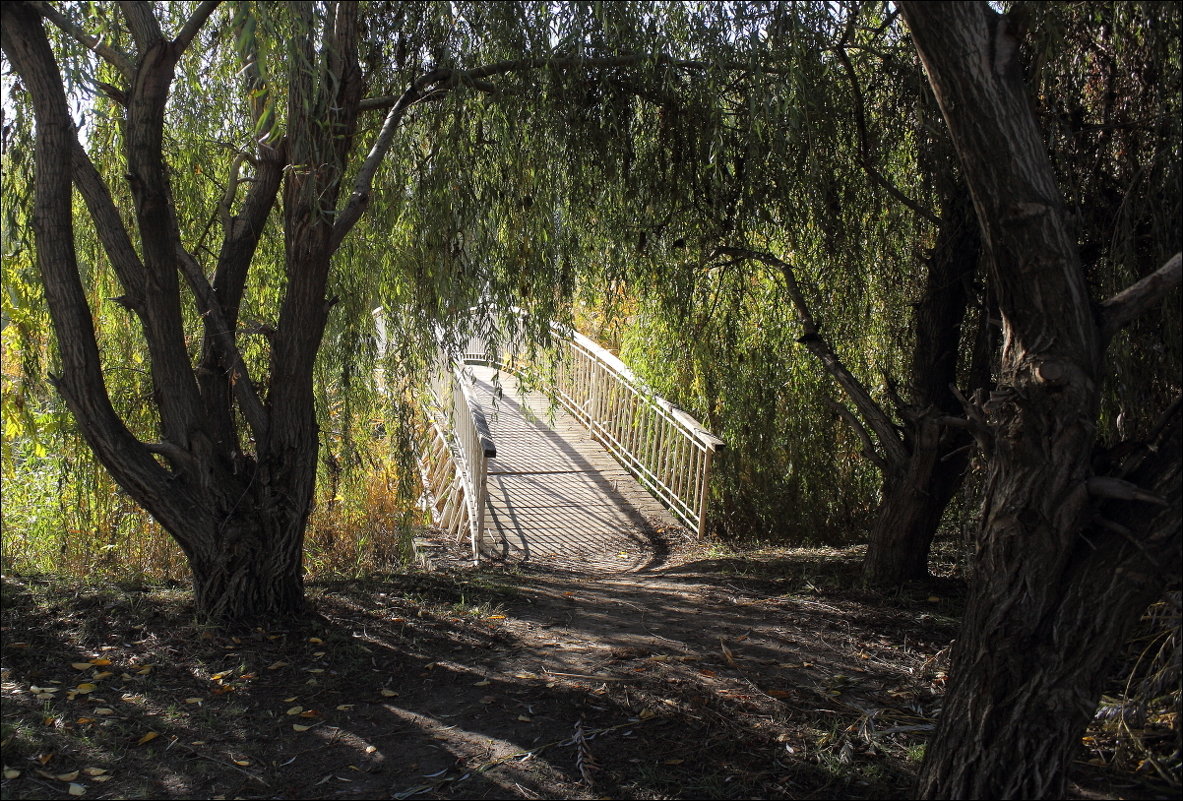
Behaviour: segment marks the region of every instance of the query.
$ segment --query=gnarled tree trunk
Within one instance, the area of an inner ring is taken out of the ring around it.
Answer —
[[[1111,306],[1098,320],[1088,296],[1076,248],[1016,60],[1017,46],[1005,20],[984,4],[901,4],[964,166],[981,226],[1005,331],[1000,383],[983,410],[993,450],[989,465],[975,579],[963,631],[955,646],[948,694],[922,770],[919,793],[926,798],[1055,798],[1063,795],[1068,767],[1098,700],[1109,665],[1129,629],[1177,567],[1180,550],[1180,424],[1178,404],[1170,410],[1141,454],[1110,475],[1095,476],[1092,467],[1106,338],[1127,315]]]

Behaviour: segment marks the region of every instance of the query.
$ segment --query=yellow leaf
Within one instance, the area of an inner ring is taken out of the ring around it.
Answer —
[[[86,717],[80,717],[76,719],[76,723],[80,725],[84,725],[96,722],[96,718]]]
[[[3,775],[5,779],[14,779],[19,777],[22,773],[20,770],[8,768],[3,769]]]
[[[53,777],[60,781],[71,782],[78,778],[80,772],[77,770],[76,770],[65,773],[57,774]]]
[[[107,678],[115,674],[111,671],[102,671],[94,674],[94,679],[99,680]]]
[[[530,717],[523,715],[519,715],[517,718],[518,721],[523,722],[532,722],[532,719]]]
[[[87,767],[82,770],[88,775],[92,777],[100,776],[109,772],[108,769],[96,767]]]
[[[145,744],[157,738],[159,736],[158,732],[150,731],[137,740],[136,744],[141,745]]]
[[[252,763],[248,760],[241,760],[233,759],[234,764],[245,767],[250,765]]]
[[[307,710],[300,713],[300,717],[307,718],[316,718],[320,717],[320,713],[315,710]]]
[[[89,662],[77,662],[75,663],[71,663],[71,667],[77,670],[89,670],[94,666]]]
[[[94,713],[98,715],[111,715],[115,714],[113,709],[105,707],[99,707],[94,710]]]
[[[289,703],[293,702],[297,700],[298,696],[294,697],[284,698],[282,702]]]
[[[97,666],[109,666],[113,663],[110,659],[104,658],[98,658],[90,660],[90,664]]]
[[[323,644],[324,641],[320,638],[316,637],[309,637],[307,641],[314,644]]]
[[[42,765],[46,765],[50,761],[53,759],[54,754],[52,752],[40,754],[36,757],[36,761]]]
[[[314,658],[320,658],[325,656],[327,652],[323,651],[317,651],[312,654],[313,659]]]
[[[493,620],[506,619],[506,615],[492,615],[487,619]]]
[[[656,713],[650,708],[645,708],[639,713],[638,718],[642,720],[646,720],[654,717]]]
[[[136,671],[136,675],[147,675],[151,673],[153,669],[153,666],[145,666]]]
[[[395,691],[383,688],[380,693],[384,697],[398,697],[399,693]]]
[[[354,705],[352,704],[341,704],[336,707],[336,710],[341,711],[349,711],[353,709]]]
[[[223,671],[225,672],[220,672],[213,675],[210,678],[211,681],[219,681],[227,676],[231,675],[232,671]]]
[[[304,711],[304,707],[296,705],[286,710],[285,715],[297,715]]]
[[[82,683],[77,686],[74,691],[79,694],[84,694],[89,693],[98,688],[96,684],[90,683]]]
[[[96,782],[105,782],[109,781],[115,777],[108,775],[99,775],[92,777],[92,780]]]
[[[189,697],[184,699],[184,703],[189,704],[200,704],[203,699],[199,697]]]
[[[310,730],[314,726],[310,725],[293,724],[292,727],[294,731],[299,732],[304,732]]]
[[[472,686],[482,687],[491,685],[491,681],[487,679],[477,682]]]
[[[681,764],[685,761],[680,758],[671,759],[667,760],[662,764],[669,765],[677,765]]]
[[[76,783],[71,783],[68,788],[69,795],[74,796],[80,796],[85,794],[86,789],[84,785]]]

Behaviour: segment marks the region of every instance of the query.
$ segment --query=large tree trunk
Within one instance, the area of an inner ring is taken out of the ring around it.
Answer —
[[[881,502],[863,563],[863,579],[868,585],[886,588],[927,578],[930,549],[947,506],[963,482],[969,461],[970,436],[965,430],[946,426],[943,420],[959,412],[959,404],[950,387],[958,381],[958,357],[971,282],[975,276],[980,256],[980,238],[966,188],[956,185],[950,190],[936,245],[928,263],[925,293],[916,311],[916,339],[912,358],[909,408],[901,410],[905,419],[904,459],[886,459]],[[970,382],[982,381],[980,368],[971,370]]]
[[[1177,567],[1180,541],[1179,416],[1174,408],[1137,464],[1123,464],[1120,476],[1094,476],[1091,470],[1105,341],[1090,304],[1076,250],[1016,60],[1017,46],[1005,20],[983,4],[901,4],[964,166],[983,233],[1005,332],[1000,382],[984,411],[993,450],[988,470],[975,580],[963,629],[955,647],[948,694],[922,770],[920,794],[929,798],[1063,797],[1068,767],[1095,706],[1111,659],[1129,629]]]

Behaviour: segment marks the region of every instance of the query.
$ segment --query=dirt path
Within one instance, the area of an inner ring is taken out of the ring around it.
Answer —
[[[309,589],[318,617],[306,626],[223,635],[193,627],[189,597],[183,590],[100,590],[12,576],[3,581],[4,798],[69,798],[71,783],[93,798],[906,798],[943,687],[946,647],[954,635],[961,599],[932,590],[888,600],[854,591],[858,551],[771,551],[733,556],[701,550],[680,555],[652,574],[603,575],[518,570],[404,572],[358,581],[318,583]]]

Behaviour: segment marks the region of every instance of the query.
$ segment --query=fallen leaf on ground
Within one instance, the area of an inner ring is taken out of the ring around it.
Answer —
[[[92,777],[100,776],[109,772],[108,769],[96,767],[87,767],[82,770],[88,775]]]
[[[76,783],[71,783],[68,788],[69,795],[74,796],[80,796],[85,794],[86,788],[84,785]]]
[[[398,697],[399,693],[395,691],[384,688],[379,693],[384,697]]]
[[[137,745],[142,745],[147,743],[155,739],[160,735],[154,731],[149,731],[137,740]]]
[[[54,778],[61,781],[71,782],[78,778],[80,772],[77,770],[54,775]]]

